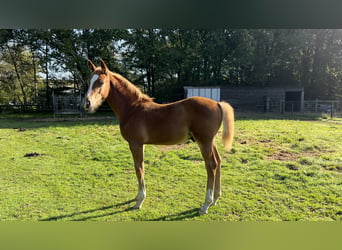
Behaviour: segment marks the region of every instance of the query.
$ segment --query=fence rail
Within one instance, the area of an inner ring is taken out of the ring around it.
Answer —
[[[52,106],[47,105],[35,104],[29,104],[25,105],[0,105],[0,113],[5,112],[16,113],[35,112],[52,112]]]
[[[339,101],[333,100],[323,101],[316,100],[312,101],[304,101],[304,112],[310,112],[314,113],[321,112],[332,112],[341,111],[341,109]]]
[[[29,105],[0,105],[0,114],[3,113],[50,113],[55,115],[62,114],[67,114],[68,112],[68,108],[63,111],[59,110],[56,114],[54,114],[54,110],[52,105],[31,104],[27,104]],[[111,112],[111,109],[107,103],[106,102],[101,105],[97,111],[100,112]],[[71,108],[71,112],[75,112],[75,106]],[[71,113],[74,114],[79,114],[78,111],[75,113]],[[77,109],[79,108],[78,106]]]
[[[288,113],[304,114],[323,115],[327,115],[331,117],[338,117],[342,118],[342,100],[304,100],[303,104],[300,102],[286,101],[282,100],[280,101],[269,101],[264,104],[266,105],[259,105],[259,111],[263,110],[267,112]],[[20,105],[0,105],[0,113],[4,112],[15,113],[43,112],[50,112],[55,115],[60,114],[81,114],[82,110],[81,106],[82,100],[77,98],[71,101],[69,97],[67,98],[62,97],[57,101],[55,98],[55,108],[51,105],[34,104]],[[107,112],[111,110],[108,104],[104,103],[99,109],[98,111],[102,111]]]
[[[319,115],[326,114],[332,117],[342,117],[342,102],[338,100],[304,100],[304,102],[286,101],[282,100],[280,101],[273,101],[269,102],[269,108],[268,110],[272,112],[289,113],[315,114]]]

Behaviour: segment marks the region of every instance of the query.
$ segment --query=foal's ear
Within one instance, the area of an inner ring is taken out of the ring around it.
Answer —
[[[94,72],[96,68],[96,67],[89,59],[88,61],[88,66],[92,73],[93,72]]]
[[[101,59],[100,60],[100,64],[102,71],[102,73],[107,74],[108,70],[108,68],[104,61]]]

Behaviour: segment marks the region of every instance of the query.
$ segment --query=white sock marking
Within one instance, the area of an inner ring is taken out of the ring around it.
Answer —
[[[136,209],[140,209],[142,205],[142,203],[143,203],[146,196],[146,191],[144,188],[140,190],[136,198],[137,202],[134,207]]]
[[[208,189],[206,195],[205,201],[203,205],[200,210],[200,215],[205,214],[208,212],[208,208],[209,208],[213,201],[213,191],[212,189]]]
[[[210,205],[212,203],[213,199],[213,190],[212,189],[208,189],[207,192],[205,202]]]

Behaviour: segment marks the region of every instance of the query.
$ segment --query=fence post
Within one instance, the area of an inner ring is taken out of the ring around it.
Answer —
[[[283,106],[284,102],[283,100],[280,100],[280,113],[283,114],[284,110]]]
[[[54,91],[53,89],[52,93],[52,97],[53,101],[52,101],[53,115],[54,119],[56,116],[56,101]]]

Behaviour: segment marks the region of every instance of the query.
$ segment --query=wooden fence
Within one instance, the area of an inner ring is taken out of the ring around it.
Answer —
[[[13,113],[20,113],[47,112],[52,112],[52,106],[48,105],[36,104],[28,104],[26,105],[0,105],[0,113],[4,112]]]
[[[302,103],[298,102],[288,101],[281,100],[280,102],[270,102],[270,111],[284,113],[292,113],[313,114],[320,115],[324,114],[328,115],[332,118],[333,117],[342,117],[342,102],[338,100],[306,100]],[[301,110],[297,113],[296,110]]]
[[[261,111],[271,112],[305,114],[321,115],[325,114],[331,117],[342,117],[342,101],[336,100],[306,100],[302,103],[298,102],[293,102],[281,100],[282,101],[268,101],[258,110]],[[14,113],[47,112],[47,113],[51,112],[55,115],[60,114],[80,114],[82,111],[80,105],[82,101],[81,99],[71,100],[67,97],[62,97],[55,101],[55,108],[51,105],[30,104],[26,105],[0,105],[0,113],[4,112],[9,113]],[[105,102],[99,109],[98,111],[107,112],[111,111],[110,107]],[[300,112],[295,111],[299,104],[300,108]]]

